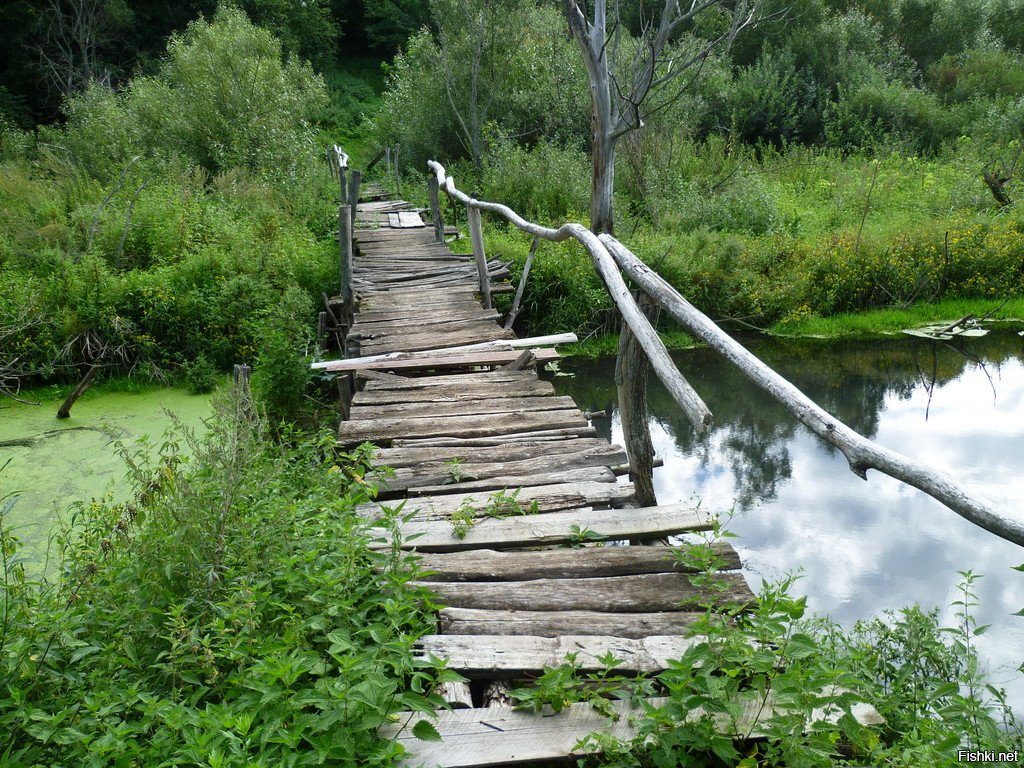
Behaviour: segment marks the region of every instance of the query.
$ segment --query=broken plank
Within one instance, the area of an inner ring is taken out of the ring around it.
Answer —
[[[389,441],[396,438],[457,436],[462,437],[480,437],[505,435],[535,430],[575,428],[588,428],[588,422],[577,409],[530,411],[521,409],[510,413],[498,413],[484,417],[479,414],[462,416],[454,415],[439,419],[427,414],[394,418],[373,418],[340,422],[337,440],[346,444],[374,441]]]
[[[615,613],[695,610],[710,602],[720,605],[753,603],[754,597],[741,573],[731,572],[716,575],[714,590],[695,585],[691,574],[661,573],[579,579],[538,579],[526,581],[475,582],[417,582],[428,586],[435,595],[437,602],[445,606],[497,610],[585,610]]]
[[[555,611],[517,611],[462,608],[443,608],[439,614],[439,627],[445,634],[524,635],[551,637],[573,633],[604,635],[614,634],[623,637],[639,638],[654,635],[684,635],[697,620],[706,616],[704,611],[688,611],[625,613],[613,613],[575,610]]]
[[[546,511],[542,514],[502,518],[478,518],[461,539],[455,536],[449,519],[436,519],[460,506],[447,501],[450,497],[407,501],[410,509],[417,509],[422,502],[430,502],[433,506],[412,520],[399,526],[402,548],[430,552],[451,552],[478,548],[507,549],[528,546],[534,547],[578,542],[582,531],[588,531],[587,540],[619,540],[633,538],[659,538],[670,535],[710,529],[713,523],[708,515],[687,505],[680,505],[627,510],[587,510],[576,508],[569,511]],[[381,504],[365,504],[356,508],[366,516],[381,516]],[[529,504],[531,492],[535,493],[537,489],[525,488],[518,496],[519,505]],[[373,541],[370,547],[378,549],[391,548],[390,540]],[[600,483],[593,485],[607,488],[623,487]],[[556,500],[543,499],[546,504],[558,504]],[[443,503],[446,509],[436,509]]]
[[[695,572],[694,568],[683,565],[672,548],[665,546],[589,546],[576,549],[551,549],[526,552],[518,551],[473,550],[453,553],[420,555],[417,566],[432,573],[422,578],[427,581],[525,581],[542,578],[585,578],[654,573]],[[720,561],[721,570],[740,568],[740,557],[728,543],[715,543],[712,552]]]
[[[446,660],[446,667],[470,678],[516,678],[541,674],[546,666],[554,667],[566,663],[568,654],[575,654],[575,664],[582,673],[602,671],[608,667],[599,658],[611,652],[620,662],[614,669],[620,674],[656,673],[667,669],[670,661],[681,658],[691,646],[707,639],[702,637],[653,636],[640,639],[611,636],[575,635],[553,637],[482,635],[427,635],[419,639],[414,646],[416,655],[425,661],[432,657]]]

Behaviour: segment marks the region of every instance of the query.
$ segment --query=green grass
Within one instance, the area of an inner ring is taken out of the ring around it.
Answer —
[[[906,308],[895,308],[872,310],[855,313],[844,313],[826,317],[810,316],[789,322],[776,324],[769,329],[769,334],[785,336],[832,338],[875,338],[899,333],[903,330],[937,322],[953,322],[968,315],[974,315],[979,318],[990,316],[994,320],[1024,320],[1024,298],[1012,298],[1005,302],[995,299],[974,299],[952,300],[935,303],[919,303]]]

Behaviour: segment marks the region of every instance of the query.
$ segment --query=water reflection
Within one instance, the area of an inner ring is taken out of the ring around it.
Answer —
[[[706,508],[743,510],[733,524],[751,582],[802,569],[806,577],[798,583],[813,608],[845,624],[905,605],[949,606],[961,571],[970,569],[985,575],[977,585],[981,601],[979,622],[994,625],[979,643],[1001,683],[1009,685],[1017,711],[1024,711],[1024,679],[1014,671],[1024,658],[1024,622],[1010,615],[1024,607],[1024,576],[1010,568],[1024,561],[1024,551],[975,527],[920,492],[872,471],[866,483],[849,472],[844,457],[805,430],[782,408],[708,350],[692,350],[675,356],[681,369],[711,408],[716,420],[708,435],[698,440],[665,391],[651,378],[651,429],[656,449],[666,464],[655,471],[655,484],[661,504],[699,496]],[[749,343],[753,351],[847,424],[884,445],[947,470],[968,487],[1009,510],[1020,510],[1024,493],[1024,338],[1009,333],[943,343],[911,338],[869,343],[762,340]],[[620,439],[610,361],[569,361],[562,366],[577,376],[555,378],[556,386],[586,409],[608,411],[612,418],[596,425],[615,440]],[[952,624],[955,611],[945,606],[942,618]]]

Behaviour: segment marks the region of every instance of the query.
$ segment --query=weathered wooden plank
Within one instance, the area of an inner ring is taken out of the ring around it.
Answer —
[[[526,383],[538,381],[536,374],[530,371],[516,372],[494,372],[454,373],[426,377],[410,378],[406,382],[390,384],[375,383],[371,386],[373,390],[395,389],[399,388],[414,389],[425,387],[477,385],[484,384],[515,383]],[[554,390],[551,386],[550,392],[554,395]]]
[[[416,327],[433,326],[442,326],[454,323],[489,320],[496,321],[500,314],[495,310],[482,310],[475,302],[467,303],[467,308],[449,309],[441,313],[428,312],[416,309],[405,312],[385,313],[360,312],[353,326],[353,331],[371,330],[373,326],[380,325],[405,324]]]
[[[481,548],[504,549],[572,543],[580,538],[578,531],[589,531],[588,540],[617,540],[633,538],[658,538],[673,534],[710,529],[711,521],[705,513],[683,504],[632,510],[583,509],[578,507],[569,511],[549,511],[545,508],[559,503],[558,498],[539,498],[543,514],[503,518],[479,518],[461,539],[455,536],[448,516],[451,510],[459,508],[452,496],[407,501],[411,509],[417,509],[421,503],[428,502],[432,505],[409,522],[399,526],[403,549],[416,549],[422,552],[450,552]],[[360,505],[358,510],[367,516],[380,516],[381,504]],[[520,505],[528,504],[538,489],[524,488],[518,498]],[[390,547],[390,538],[374,542],[371,547],[381,549]],[[596,483],[595,488],[622,488],[610,484]],[[582,606],[563,606],[563,610]],[[656,610],[651,608],[633,610]]]
[[[465,403],[480,399],[494,399],[501,396],[520,398],[545,398],[553,394],[553,388],[549,383],[536,380],[528,383],[502,383],[445,387],[432,387],[372,390],[368,388],[360,392],[356,396],[360,405],[369,407],[380,406],[390,403],[396,404],[433,403]]]
[[[448,368],[470,368],[480,366],[504,365],[515,359],[520,352],[516,350],[486,350],[459,354],[435,355],[428,353],[414,353],[410,356],[366,362],[357,358],[334,361],[320,367],[328,371],[377,370],[424,370]],[[558,352],[552,349],[538,349],[534,351],[539,363],[546,363],[560,358]]]
[[[608,443],[600,446],[600,441],[594,441],[597,445],[575,450],[561,450],[549,443],[531,443],[530,455],[520,459],[487,462],[460,458],[459,454],[467,454],[486,449],[496,449],[507,456],[516,445],[482,447],[470,450],[447,448],[457,454],[451,458],[426,461],[399,460],[402,466],[393,467],[395,473],[389,480],[391,489],[432,486],[448,486],[450,490],[474,487],[465,485],[472,481],[503,477],[532,476],[571,471],[586,468],[611,468],[617,465],[623,454]],[[388,459],[378,454],[373,461],[376,466],[392,466]],[[445,449],[434,449],[436,454]]]
[[[606,667],[598,658],[610,652],[622,662],[616,668],[617,673],[656,673],[666,669],[670,660],[678,659],[692,646],[707,639],[672,636],[653,636],[640,639],[611,636],[576,635],[552,637],[484,635],[427,635],[416,641],[415,654],[426,660],[432,656],[447,660],[446,666],[469,678],[516,678],[543,673],[544,666],[558,666],[565,663],[567,654],[575,654],[581,672],[596,672]]]
[[[565,441],[556,446],[544,441],[477,447],[470,451],[458,446],[439,447],[431,445],[416,447],[402,447],[382,449],[376,452],[373,462],[379,466],[388,466],[396,469],[414,467],[425,468],[427,464],[444,462],[456,458],[464,459],[467,468],[470,464],[512,462],[547,456],[554,457],[562,455],[573,456],[580,455],[583,461],[606,460],[609,465],[618,464],[624,452],[619,446],[610,444],[604,439],[583,438]]]
[[[443,437],[422,439],[418,438],[407,438],[397,439],[392,442],[392,447],[411,446],[421,446],[427,444],[446,447],[451,446],[467,447],[478,446],[491,446],[507,444],[517,442],[530,442],[547,441],[555,443],[565,440],[597,436],[597,430],[593,427],[555,430],[540,430],[507,435],[496,437],[474,438],[451,438]]]
[[[373,310],[369,308],[360,308],[356,317],[356,324],[382,322],[393,322],[399,320],[409,320],[417,318],[455,318],[461,315],[469,318],[480,317],[486,320],[483,316],[487,311],[482,309],[481,305],[470,297],[446,305],[443,309],[430,308],[421,306],[411,306],[394,309]]]
[[[360,340],[360,352],[365,356],[384,354],[392,352],[425,352],[484,342],[515,339],[512,335],[492,322],[486,321],[472,325],[460,330],[447,330],[443,333],[376,334],[373,338],[364,338]]]
[[[402,404],[374,405],[363,404],[361,398],[354,402],[350,418],[354,421],[382,418],[400,418],[408,416],[426,416],[431,417],[452,415],[465,416],[476,414],[494,414],[510,412],[556,410],[578,410],[572,398],[568,396],[554,396],[550,397],[518,397],[486,398],[457,402],[406,403]]]
[[[454,492],[510,490],[561,483],[601,482],[615,484],[616,474],[608,466],[584,466],[562,469],[557,471],[516,474],[502,474],[471,480],[464,480],[456,484],[441,484],[412,483],[408,489],[409,496],[431,496]]]
[[[652,635],[684,635],[697,620],[705,615],[704,611],[686,611],[630,613],[613,613],[575,610],[557,611],[501,611],[465,608],[446,608],[440,611],[440,629],[446,634],[470,635],[474,634],[495,635],[527,635],[551,637],[573,633],[580,634],[608,635],[612,634],[623,637],[640,638]]]
[[[443,554],[427,554],[419,556],[418,565],[432,574],[423,579],[430,581],[525,581],[543,578],[589,578],[654,573],[693,572],[693,568],[686,567],[679,562],[674,549],[666,546],[590,546],[574,549],[553,549],[523,552],[476,550]],[[728,543],[714,544],[714,553],[722,562],[722,569],[739,569],[740,557]],[[629,514],[629,510],[622,510],[622,514]]]
[[[457,334],[464,332],[498,327],[493,317],[450,318],[441,315],[422,315],[412,318],[405,318],[383,322],[360,323],[352,329],[350,335],[369,340],[380,340],[398,336],[402,338],[431,335],[434,341],[440,338],[446,339],[448,334]],[[501,338],[514,338],[506,334]],[[456,346],[447,343],[442,346]]]
[[[633,489],[630,484],[598,482],[561,483],[523,488],[518,493],[517,500],[524,509],[531,507],[535,501],[539,512],[549,513],[585,507],[622,505],[632,498]],[[494,496],[494,492],[483,491],[412,498],[405,501],[404,514],[413,514],[412,523],[423,524],[433,521],[441,522],[441,529],[447,526],[451,513],[467,508],[480,512]],[[678,504],[630,511],[628,516],[616,510],[605,510],[608,516],[596,516],[591,519],[603,523],[602,529],[614,528],[616,524],[622,525],[624,517],[631,522],[624,527],[632,527],[634,520],[653,519],[665,521],[658,515],[668,515],[675,522],[692,522],[692,505]],[[394,509],[396,502],[367,502],[356,507],[356,513],[368,518],[378,518],[384,515],[385,508]],[[565,521],[556,517],[553,526]],[[538,520],[537,515],[529,515],[530,520]],[[706,519],[707,515],[700,515],[700,519]],[[471,547],[456,547],[462,549]]]
[[[635,738],[639,727],[637,718],[644,711],[627,701],[613,701],[607,703],[614,715],[610,717],[600,714],[587,703],[572,704],[556,714],[538,714],[506,707],[455,710],[437,713],[436,720],[418,712],[402,713],[397,721],[383,726],[377,731],[381,737],[398,741],[407,749],[399,764],[411,768],[491,768],[526,765],[543,761],[570,761],[590,753],[577,747],[590,733],[601,733],[625,741]],[[759,725],[776,716],[777,711],[770,700],[766,704],[758,696],[740,701],[741,713],[733,719],[721,714],[712,714],[721,732],[744,737],[761,737],[765,733]],[[881,725],[885,722],[871,705],[856,702],[851,707],[851,715],[863,725]],[[414,724],[423,719],[431,720],[441,735],[441,742],[421,741],[413,735]],[[840,710],[818,708],[811,713],[811,720],[834,722],[844,713]],[[686,720],[698,720],[707,713],[696,707],[687,714]],[[659,707],[668,701],[664,697],[647,700],[647,706]]]
[[[616,613],[694,610],[711,601],[718,603],[751,603],[754,598],[741,573],[729,572],[716,576],[716,590],[712,592],[693,585],[691,574],[661,573],[579,579],[542,579],[508,582],[433,582],[428,584],[440,603],[446,606],[495,610],[585,610]]]
[[[484,417],[478,413],[465,416],[453,415],[440,419],[428,415],[343,421],[339,426],[338,437],[339,441],[347,444],[368,441],[387,441],[397,438],[447,436],[479,437],[512,434],[519,432],[547,429],[586,428],[589,424],[579,411],[575,409],[536,411],[521,410],[507,413],[498,413]]]

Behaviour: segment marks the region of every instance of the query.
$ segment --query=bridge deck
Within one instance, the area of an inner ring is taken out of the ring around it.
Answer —
[[[370,440],[382,447],[375,461],[396,471],[380,498],[360,511],[370,517],[403,498],[413,518],[403,526],[401,546],[422,552],[430,586],[442,602],[438,634],[422,639],[420,653],[449,659],[449,666],[471,680],[468,685],[447,688],[454,706],[468,707],[438,720],[442,743],[411,739],[408,717],[384,731],[409,749],[408,765],[438,766],[505,765],[570,758],[576,741],[593,730],[629,728],[624,719],[615,724],[578,706],[550,718],[512,711],[501,691],[514,681],[528,680],[574,651],[585,670],[593,667],[602,653],[612,649],[628,671],[658,672],[690,642],[680,637],[694,619],[703,596],[665,546],[596,546],[603,541],[652,540],[709,527],[708,517],[684,504],[632,509],[633,486],[618,479],[626,459],[623,449],[602,439],[571,398],[557,396],[551,383],[539,379],[534,365],[525,370],[504,369],[520,352],[432,355],[428,351],[515,337],[498,324],[498,313],[481,306],[474,260],[440,243],[406,203],[378,199],[358,205],[353,281],[359,304],[349,338],[358,340],[360,357],[407,351],[425,354],[370,364],[357,372],[361,386],[338,433],[342,445]],[[735,571],[723,575],[726,599],[753,600],[742,575]],[[739,569],[739,556],[726,544],[718,549],[729,568]],[[488,266],[493,282],[508,277],[507,266],[493,260]],[[555,350],[541,349],[534,352],[540,361],[557,358]],[[512,290],[507,283],[496,282],[495,290]]]

